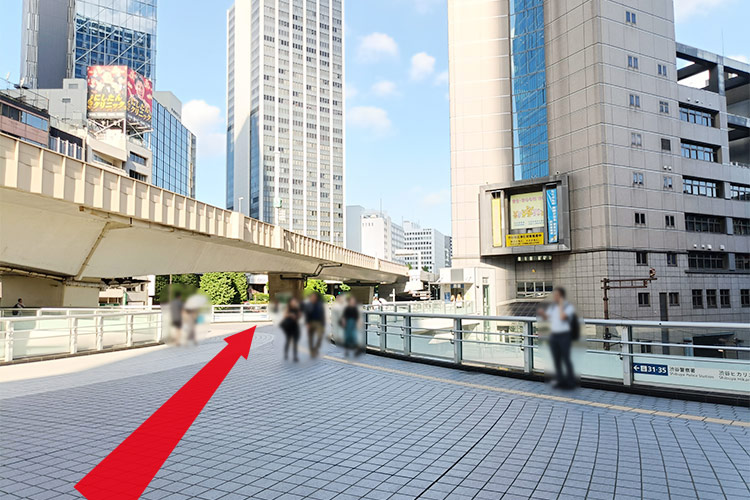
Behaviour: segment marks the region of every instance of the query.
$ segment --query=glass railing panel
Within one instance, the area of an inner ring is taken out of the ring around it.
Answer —
[[[82,352],[96,350],[97,330],[97,318],[92,316],[93,317],[77,318],[77,351]]]
[[[386,345],[386,350],[403,352],[403,335],[405,332],[404,327],[404,317],[389,315],[384,317],[385,319]],[[389,308],[393,306],[385,306]]]
[[[462,358],[464,362],[515,368],[523,368],[524,363],[522,346],[524,342],[524,324],[520,322],[485,320],[463,317],[462,322],[463,337],[462,346]]]
[[[135,315],[133,318],[133,342],[136,344],[154,342],[156,338],[158,330],[161,327],[158,315],[146,314],[141,315]]]
[[[623,363],[619,356],[621,349],[621,344],[617,343],[625,332],[625,327],[617,326],[616,327],[585,324],[581,325],[580,340],[573,344],[571,357],[577,376],[623,380]],[[540,371],[550,375],[554,373],[552,358],[549,349],[549,345],[546,340],[548,333],[541,325],[538,330],[533,330],[542,337],[534,342],[537,347],[534,351],[533,366],[535,371]],[[616,341],[614,343],[603,341]]]
[[[42,356],[65,353],[70,351],[69,327],[69,320],[52,317],[42,317],[21,321],[14,321],[13,348],[13,359],[38,356]]]
[[[127,316],[107,316],[103,317],[102,330],[102,342],[103,348],[119,347],[126,345]]]
[[[453,359],[454,355],[453,332],[453,320],[440,318],[428,318],[412,317],[411,322],[411,351],[413,355],[437,358]]]
[[[364,317],[366,333],[366,342],[368,346],[375,347],[380,347],[380,337],[378,334],[381,320],[379,314],[371,314],[365,313]]]

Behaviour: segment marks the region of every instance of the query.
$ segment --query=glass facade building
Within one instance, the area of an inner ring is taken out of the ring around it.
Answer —
[[[174,114],[155,98],[153,101],[152,120],[151,147],[153,155],[152,166],[152,183],[157,186],[191,198],[195,197],[196,140],[194,135],[182,124],[179,117]]]
[[[156,28],[156,0],[75,0],[74,50],[73,73],[74,78],[86,78],[87,66],[92,65],[126,65],[155,82]]]
[[[514,180],[520,180],[549,176],[548,155],[547,110],[544,34],[544,0],[510,0],[511,72],[513,133],[513,150]]]

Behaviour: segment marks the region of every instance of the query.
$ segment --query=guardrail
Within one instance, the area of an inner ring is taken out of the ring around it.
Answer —
[[[0,317],[0,361],[9,362],[21,359],[100,351],[163,342],[169,314],[163,314],[159,306],[127,306],[115,308],[65,308],[15,309],[3,308],[0,312],[9,314]],[[211,306],[209,322],[221,322],[266,321],[269,317],[267,304],[248,304],[244,305]]]
[[[581,344],[586,348],[574,350],[573,361],[582,379],[619,383],[625,386],[657,386],[661,388],[687,388],[697,391],[750,395],[750,348],[730,342],[720,345],[699,345],[693,341],[708,338],[743,339],[746,344],[750,338],[750,324],[600,320],[584,320],[581,327]],[[396,311],[394,306],[383,306],[386,310],[368,307],[363,311],[368,349],[400,355],[410,358],[441,361],[456,365],[475,366],[515,371],[530,374],[547,374],[553,370],[546,342],[544,326],[533,317],[473,316],[449,314],[432,314]]]
[[[211,322],[244,322],[249,320],[256,321],[265,321],[269,319],[268,308],[268,304],[246,304],[242,305],[211,305]]]
[[[54,315],[12,316],[0,319],[0,332],[3,340],[0,344],[0,358],[6,362],[24,358],[99,351],[112,348],[133,347],[141,344],[158,343],[162,341],[162,315],[160,310],[143,311],[131,310],[111,311],[106,308],[90,313]]]
[[[434,300],[429,300],[425,301],[389,302],[381,304],[371,304],[362,306],[364,311],[387,311],[417,313],[444,314],[472,315],[476,313],[474,309],[474,302],[467,300],[454,301]]]

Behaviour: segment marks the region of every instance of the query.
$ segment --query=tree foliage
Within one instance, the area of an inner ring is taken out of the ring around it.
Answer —
[[[308,279],[304,291],[305,295],[308,295],[312,293],[317,293],[321,295],[325,295],[328,289],[328,285],[322,280],[314,279]]]
[[[200,279],[198,275],[194,274],[176,274],[171,275],[172,283],[172,292],[179,292],[184,296],[188,296],[194,294],[198,289],[200,285]],[[157,275],[155,279],[155,300],[159,303],[165,303],[170,300],[169,289],[170,275]]]
[[[237,304],[247,300],[247,290],[248,288],[246,276],[242,273],[226,272],[204,273],[200,279],[200,290],[208,296],[212,304],[219,305]]]

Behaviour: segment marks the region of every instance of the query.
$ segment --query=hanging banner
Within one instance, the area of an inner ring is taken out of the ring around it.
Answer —
[[[124,66],[109,66],[100,65],[96,66],[88,66],[87,71],[88,97],[87,106],[87,114],[90,119],[121,119],[125,117],[126,111],[127,87],[127,74],[128,68]]]
[[[502,205],[500,196],[492,199],[491,200],[492,228],[493,247],[499,247],[503,246],[502,221]]]
[[[547,219],[548,243],[558,243],[558,218],[557,195],[557,187],[546,189]]]
[[[149,79],[141,75],[132,69],[128,69],[127,82],[127,119],[129,123],[146,128],[151,127],[152,111],[152,84]]]
[[[518,229],[539,228],[544,227],[544,194],[542,190],[537,192],[525,193],[510,196],[510,204],[511,226],[512,230]]]

